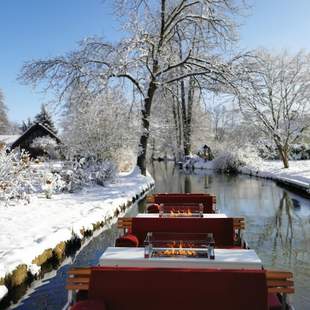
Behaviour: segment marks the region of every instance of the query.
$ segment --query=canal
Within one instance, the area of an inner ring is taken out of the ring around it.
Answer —
[[[171,163],[155,163],[148,168],[155,180],[155,192],[199,192],[214,193],[217,198],[217,207],[220,212],[232,216],[246,217],[246,228],[245,237],[251,248],[255,249],[266,268],[273,269],[291,270],[294,274],[296,292],[293,299],[296,310],[303,310],[310,309],[310,297],[309,293],[310,281],[310,200],[278,186],[272,181],[242,175],[234,176],[221,175],[206,171],[182,172]],[[67,270],[73,266],[83,266],[96,265],[102,253],[106,247],[113,245],[118,233],[116,226],[112,225],[111,227],[92,239],[78,254],[65,262],[57,272],[50,273],[48,278],[37,282],[29,291],[28,295],[13,308],[21,310],[45,310],[49,309],[54,310],[62,309],[66,302],[67,295],[64,288]],[[141,202],[131,208],[126,215],[133,216],[139,212],[143,212],[145,203]]]

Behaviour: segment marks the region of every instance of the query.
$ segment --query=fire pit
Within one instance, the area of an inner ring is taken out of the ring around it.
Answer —
[[[156,257],[154,258],[175,257],[202,258],[207,258],[214,259],[214,243],[213,234],[202,234],[200,233],[186,234],[186,240],[184,237],[185,235],[181,233],[155,233],[149,232],[146,237],[144,251],[144,257],[149,258]]]
[[[203,216],[203,205],[199,203],[199,206],[195,206],[195,208],[187,206],[174,206],[161,204],[159,208],[159,217],[197,217],[202,218]]]

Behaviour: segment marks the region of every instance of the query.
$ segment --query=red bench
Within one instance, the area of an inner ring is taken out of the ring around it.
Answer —
[[[160,193],[152,195],[151,195],[147,197],[147,202],[151,203],[160,204],[197,204],[202,203],[204,207],[204,213],[214,213],[216,209],[216,196],[208,194],[202,194],[194,193],[189,194],[169,193]]]
[[[183,233],[186,240],[186,233],[188,235],[197,233],[202,234],[213,233],[215,241],[216,247],[232,247],[236,244],[235,233],[236,230],[240,230],[244,228],[244,218],[177,218],[153,218],[136,217],[132,218],[120,218],[118,221],[118,228],[124,229],[125,235],[117,239],[114,246],[144,246],[144,241],[148,232],[150,232]]]
[[[235,270],[181,269],[151,268],[139,268],[93,267],[88,278],[88,285],[84,285],[86,276],[82,282],[83,289],[88,289],[88,299],[75,304],[70,310],[100,310],[125,310],[129,309],[140,310],[172,310],[176,309],[181,310],[211,309],[222,310],[268,310],[268,293],[266,272],[262,270]],[[76,280],[69,278],[68,289],[79,289],[79,283],[81,276],[77,275]]]

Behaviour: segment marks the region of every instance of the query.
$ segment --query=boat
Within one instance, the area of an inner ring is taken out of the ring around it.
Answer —
[[[246,221],[241,217],[230,217],[222,213],[217,213],[215,196],[208,194],[198,194],[161,193],[147,196],[147,213],[142,213],[133,218],[127,217],[119,218],[118,225],[122,235],[116,239],[115,247],[108,247],[102,255],[98,266],[71,269],[68,273],[67,286],[72,310],[101,309],[113,310],[132,309],[161,309],[165,310],[206,309],[267,310],[294,309],[286,295],[294,293],[293,273],[285,271],[266,270],[256,252],[248,246],[243,237]]]

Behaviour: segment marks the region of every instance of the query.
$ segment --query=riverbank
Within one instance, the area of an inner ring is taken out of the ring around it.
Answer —
[[[19,286],[40,274],[47,262],[55,259],[61,261],[72,251],[72,247],[79,247],[85,238],[89,237],[97,229],[101,228],[140,198],[153,186],[154,182],[151,176],[144,177],[136,170],[129,174],[120,174],[113,183],[103,186],[96,186],[85,188],[80,192],[71,194],[67,193],[55,195],[50,200],[39,196],[32,199],[29,205],[20,204],[15,206],[1,208],[0,229],[0,285],[2,295],[6,294],[6,289],[1,286],[5,285],[9,290]]]
[[[283,163],[279,160],[270,161],[258,160],[257,161],[252,159],[244,166],[238,166],[238,162],[234,163],[230,158],[226,159],[224,158],[220,164],[222,168],[229,167],[235,168],[239,173],[262,178],[271,179],[279,183],[299,190],[307,194],[310,194],[310,160],[299,160],[289,161],[289,168],[283,168]],[[210,161],[206,161],[196,156],[184,162],[183,167],[196,170],[204,169],[209,170],[219,170],[217,159]]]
[[[301,190],[309,193],[310,189],[310,160],[301,160],[299,161],[289,161],[289,168],[285,169],[281,161],[263,161],[253,164],[244,166],[238,169],[240,173],[263,178],[271,179],[275,181]]]

